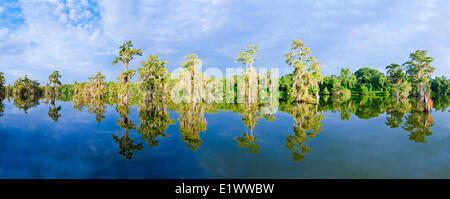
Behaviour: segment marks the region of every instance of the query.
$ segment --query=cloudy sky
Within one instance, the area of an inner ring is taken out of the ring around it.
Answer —
[[[282,75],[292,70],[284,64],[283,55],[287,52],[293,39],[300,39],[311,48],[312,54],[323,63],[323,74],[328,75],[339,72],[340,68],[347,67],[353,71],[363,66],[373,67],[384,72],[384,67],[393,62],[403,64],[408,58],[409,53],[419,49],[428,50],[430,56],[435,57],[435,75],[450,75],[450,21],[450,1],[418,0],[305,0],[301,1],[297,0],[179,0],[172,1],[157,0],[0,0],[0,71],[5,73],[7,82],[11,83],[25,74],[44,83],[48,81],[48,75],[54,70],[59,70],[62,75],[62,82],[85,81],[100,70],[107,76],[107,80],[114,80],[124,68],[110,65],[119,45],[125,40],[131,40],[145,55],[132,61],[131,68],[136,68],[150,53],[159,55],[163,60],[167,60],[169,71],[177,68],[185,56],[196,52],[203,61],[203,68],[215,67],[224,68],[241,66],[233,61],[235,56],[249,44],[261,47],[255,67],[279,67]]]

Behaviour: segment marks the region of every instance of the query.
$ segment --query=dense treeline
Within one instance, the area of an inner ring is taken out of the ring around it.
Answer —
[[[131,62],[135,56],[142,56],[142,50],[134,48],[131,41],[125,41],[119,48],[119,55],[113,60],[112,65],[123,64],[124,70],[116,81],[106,82],[106,77],[100,72],[90,77],[88,82],[74,82],[74,84],[62,84],[60,71],[55,71],[49,75],[46,85],[41,87],[37,81],[29,79],[27,75],[15,81],[13,85],[5,85],[4,74],[0,72],[0,102],[5,98],[13,97],[15,106],[26,113],[32,107],[38,105],[40,99],[45,99],[45,104],[50,103],[48,115],[55,122],[61,117],[61,106],[56,105],[56,101],[73,101],[73,109],[80,110],[86,108],[89,113],[95,114],[96,121],[100,123],[105,117],[107,105],[114,106],[120,118],[116,122],[124,132],[122,136],[112,135],[113,140],[119,145],[119,154],[130,160],[135,152],[143,149],[142,143],[137,143],[129,136],[129,132],[135,130],[151,147],[158,146],[160,139],[168,136],[165,132],[169,125],[176,124],[170,116],[168,110],[178,112],[179,131],[188,149],[197,150],[203,143],[200,134],[206,131],[208,123],[204,113],[215,113],[224,110],[242,114],[242,121],[247,128],[240,137],[233,138],[237,144],[249,153],[259,153],[258,136],[254,131],[259,120],[263,118],[269,121],[275,120],[274,112],[279,109],[292,115],[294,120],[293,133],[286,137],[286,148],[290,150],[295,161],[302,161],[311,150],[307,143],[322,131],[322,121],[325,111],[339,112],[342,120],[349,120],[352,115],[364,119],[376,117],[383,113],[387,113],[386,124],[392,128],[400,127],[409,132],[410,139],[416,142],[426,142],[426,137],[432,135],[430,128],[434,123],[429,111],[433,106],[435,110],[447,111],[449,104],[450,80],[446,76],[431,78],[434,69],[431,65],[433,58],[428,56],[426,51],[418,51],[411,53],[409,59],[402,65],[394,63],[386,67],[386,74],[375,69],[364,67],[352,72],[347,68],[342,68],[340,74],[325,77],[320,74],[322,64],[312,55],[311,50],[298,40],[293,40],[290,51],[285,56],[285,61],[288,66],[293,68],[293,73],[275,79],[271,70],[264,74],[258,74],[254,64],[259,51],[258,46],[249,46],[234,59],[246,67],[241,74],[226,78],[209,77],[201,71],[202,60],[195,54],[188,55],[181,64],[182,68],[178,74],[170,74],[166,67],[167,61],[160,60],[158,56],[150,54],[147,60],[141,62],[139,67],[134,67]],[[137,105],[140,122],[138,126],[129,117],[131,105]],[[4,104],[0,103],[0,116],[2,116]],[[137,81],[131,81],[137,72]]]
[[[142,62],[141,67],[137,69],[138,79],[136,83],[130,82],[136,72],[130,64],[135,56],[142,56],[142,50],[134,48],[131,41],[125,41],[119,48],[119,56],[114,59],[113,64],[121,63],[125,68],[115,82],[105,82],[105,76],[100,72],[89,78],[89,82],[61,85],[61,76],[58,71],[54,71],[49,77],[49,82],[44,86],[39,86],[38,82],[30,79],[26,76],[15,81],[13,86],[4,86],[4,74],[0,72],[0,91],[2,96],[10,96],[24,98],[35,98],[56,99],[66,101],[72,100],[77,104],[87,101],[103,101],[107,103],[120,103],[125,105],[143,102],[147,104],[156,99],[164,101],[169,97],[178,96],[181,102],[193,103],[202,102],[244,102],[248,104],[266,102],[272,102],[271,98],[275,95],[283,101],[314,103],[319,103],[320,96],[330,95],[334,100],[341,101],[349,98],[353,95],[388,96],[393,96],[397,101],[413,96],[424,102],[424,110],[429,110],[432,105],[430,94],[447,97],[450,90],[450,81],[446,76],[431,78],[434,69],[431,64],[434,58],[428,56],[426,51],[419,50],[410,54],[410,59],[401,65],[394,63],[386,67],[386,74],[375,69],[364,67],[352,73],[348,68],[342,68],[340,74],[323,77],[320,73],[322,64],[315,59],[308,47],[298,40],[293,40],[291,49],[285,56],[287,65],[293,67],[293,73],[274,79],[270,71],[266,74],[258,74],[254,66],[256,55],[259,51],[258,46],[248,46],[243,52],[239,53],[235,61],[243,64],[245,68],[242,74],[227,78],[217,78],[209,77],[200,71],[202,61],[195,53],[185,57],[185,62],[181,63],[182,69],[178,75],[168,73],[166,66],[169,62],[159,60],[158,55],[149,55],[148,59]],[[266,92],[266,97],[261,94]],[[277,89],[271,89],[274,85]]]

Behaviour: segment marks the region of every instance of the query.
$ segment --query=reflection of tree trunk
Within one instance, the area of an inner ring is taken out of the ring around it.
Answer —
[[[145,97],[145,103],[147,107],[149,103],[149,93],[147,89]]]
[[[126,89],[124,99],[124,103],[127,104],[128,104],[128,82],[126,82],[125,85]]]
[[[400,88],[396,88],[395,96],[394,97],[396,101],[397,103],[398,101],[399,96],[399,92],[398,89]]]
[[[156,98],[157,87],[154,85],[153,86],[152,99],[153,100],[157,99]]]

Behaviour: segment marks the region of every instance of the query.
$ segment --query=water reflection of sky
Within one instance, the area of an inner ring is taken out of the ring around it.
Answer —
[[[239,147],[234,138],[240,136],[247,130],[242,121],[242,115],[225,110],[214,114],[204,113],[208,123],[206,132],[200,133],[203,143],[196,151],[186,148],[178,129],[178,113],[170,111],[170,116],[176,121],[176,125],[170,125],[166,132],[169,136],[165,138],[158,138],[160,146],[150,147],[133,129],[129,134],[135,143],[143,143],[143,151],[134,151],[132,160],[127,160],[118,154],[119,149],[112,137],[112,133],[121,136],[124,132],[115,121],[121,118],[114,107],[107,106],[105,118],[101,123],[96,123],[95,114],[88,113],[85,109],[81,111],[73,110],[71,102],[56,102],[56,106],[62,106],[58,122],[54,122],[47,114],[50,105],[41,104],[32,108],[25,114],[5,100],[5,109],[4,116],[0,118],[0,178],[435,178],[450,178],[450,141],[448,112],[433,112],[432,116],[436,125],[431,128],[433,135],[427,137],[427,143],[417,143],[409,139],[408,133],[400,127],[393,129],[386,125],[386,113],[368,120],[360,119],[353,114],[349,120],[342,122],[339,112],[326,112],[322,122],[324,130],[307,143],[311,151],[302,162],[292,161],[291,151],[286,148],[286,137],[293,134],[294,121],[291,115],[280,111],[275,114],[276,120],[269,122],[263,118],[259,119],[253,134],[257,139],[256,143],[260,146],[259,154],[247,153],[244,149]],[[129,117],[138,128],[139,118],[136,107],[131,107]]]

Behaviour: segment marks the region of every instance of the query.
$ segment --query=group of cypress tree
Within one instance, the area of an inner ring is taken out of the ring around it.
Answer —
[[[245,102],[239,99],[244,99],[246,104],[261,102],[260,95],[262,82],[272,84],[273,80],[270,72],[264,75],[258,74],[254,66],[256,55],[259,51],[258,46],[248,46],[243,52],[239,53],[235,61],[243,64],[245,69],[242,75],[236,75],[228,79],[208,77],[200,71],[202,61],[195,53],[185,57],[185,62],[181,63],[182,69],[176,81],[166,69],[168,62],[159,60],[158,56],[150,54],[147,60],[141,62],[142,67],[137,69],[139,77],[137,83],[132,83],[131,80],[137,71],[130,68],[130,63],[135,56],[142,56],[142,50],[134,48],[132,41],[125,41],[119,48],[119,55],[112,61],[113,66],[120,63],[124,66],[124,70],[117,79],[117,82],[105,82],[105,76],[99,72],[94,76],[89,78],[89,82],[78,83],[76,82],[72,85],[61,85],[59,71],[54,71],[49,77],[49,81],[44,87],[40,87],[38,82],[31,80],[26,76],[15,81],[13,86],[4,86],[4,74],[0,73],[1,84],[0,89],[2,96],[9,96],[25,98],[38,98],[42,96],[53,99],[61,95],[72,96],[72,100],[81,105],[93,101],[102,101],[107,100],[111,103],[118,103],[128,106],[131,100],[137,97],[138,101],[142,100],[147,104],[154,100],[160,100],[165,101],[171,95],[180,93],[170,91],[179,84],[184,87],[182,97],[184,102],[194,103],[212,100],[231,102]],[[450,90],[450,80],[444,76],[432,79],[431,76],[435,69],[432,64],[434,58],[427,56],[427,51],[419,50],[410,54],[410,59],[401,66],[394,63],[386,67],[386,74],[370,68],[361,68],[352,74],[349,69],[342,69],[339,76],[335,75],[324,77],[320,74],[322,64],[312,55],[310,49],[299,40],[293,40],[290,51],[285,55],[287,65],[293,67],[293,73],[279,78],[280,99],[296,102],[319,103],[320,95],[333,95],[337,100],[355,95],[391,95],[397,100],[415,96],[425,105],[425,110],[429,110],[432,105],[430,96],[432,92],[447,98]],[[235,99],[226,99],[231,91],[236,93]],[[270,97],[275,93],[269,92]]]

